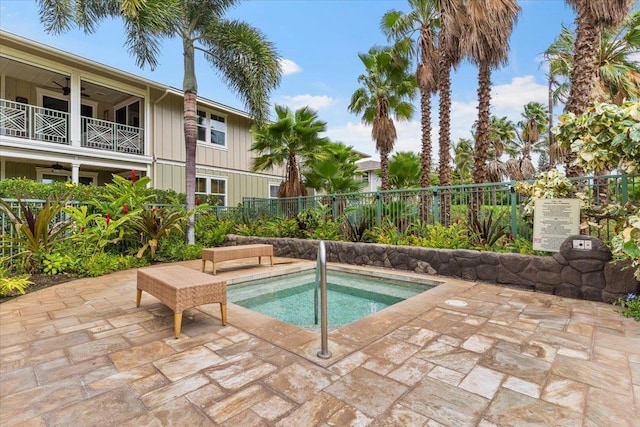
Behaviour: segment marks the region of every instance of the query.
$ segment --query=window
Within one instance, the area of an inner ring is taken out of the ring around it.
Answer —
[[[118,106],[114,107],[115,109],[115,122],[121,124],[127,125],[135,127],[140,127],[140,100],[136,100],[132,102],[130,100],[129,103],[118,108]]]
[[[366,172],[362,174],[362,181],[366,183],[369,183],[369,172]]]
[[[212,144],[219,147],[226,147],[226,121],[225,117],[209,112],[202,110],[197,110],[197,123],[198,141]]]
[[[196,195],[206,196],[206,201],[213,205],[222,206],[226,206],[226,180],[217,178],[205,177],[196,177],[196,187],[195,191]]]
[[[269,184],[269,198],[277,198],[278,196],[279,188],[279,184]]]
[[[36,168],[37,178],[38,182],[49,184],[56,182],[72,182],[71,171],[61,170],[52,170],[48,168]],[[87,172],[79,171],[79,183],[86,185],[98,185],[98,172]]]

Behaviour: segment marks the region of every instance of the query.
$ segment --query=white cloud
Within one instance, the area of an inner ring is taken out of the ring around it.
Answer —
[[[280,65],[283,75],[288,75],[297,73],[302,72],[302,68],[297,64],[293,61],[288,59],[282,58],[280,58],[279,61]]]
[[[546,104],[548,97],[547,86],[536,83],[534,76],[531,75],[522,77],[516,77],[508,84],[493,86],[491,103],[493,115],[506,115],[505,113],[499,114],[498,111],[510,111],[517,110],[518,114],[523,111],[524,105],[530,102],[538,102]]]
[[[317,95],[303,94],[305,95],[287,96],[282,96],[280,103],[284,104],[291,108],[295,110],[305,106],[309,106],[311,108],[315,110],[320,110],[324,108],[330,107],[336,104],[336,100],[328,96],[324,95]]]

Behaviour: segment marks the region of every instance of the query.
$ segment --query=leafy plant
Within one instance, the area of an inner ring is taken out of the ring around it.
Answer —
[[[111,273],[117,271],[123,270],[135,267],[141,267],[147,264],[146,259],[139,259],[135,257],[107,252],[100,252],[92,255],[77,265],[78,274],[79,273],[84,276],[95,277]]]
[[[507,235],[508,227],[501,222],[504,215],[502,213],[494,220],[493,215],[494,211],[490,210],[489,215],[481,219],[479,217],[480,215],[472,211],[471,219],[467,224],[467,228],[469,233],[469,237],[473,246],[485,248],[492,248],[498,241],[498,240]]]
[[[613,253],[620,258],[630,259],[632,264],[631,265],[636,268],[634,275],[636,280],[640,281],[640,214],[639,214],[629,216],[625,227],[612,239]]]
[[[62,273],[66,271],[73,266],[74,263],[72,258],[70,256],[66,255],[56,252],[57,253],[46,254],[42,262],[43,266],[43,272],[48,275],[56,275]]]
[[[54,201],[49,196],[40,210],[35,209],[18,198],[19,209],[15,210],[6,202],[0,199],[0,208],[12,223],[15,230],[14,235],[3,235],[3,240],[11,242],[19,247],[22,256],[26,257],[28,265],[34,256],[43,256],[52,252],[66,237],[64,233],[71,224],[71,220],[63,215],[64,202]]]
[[[195,234],[196,242],[200,243],[203,247],[214,247],[222,245],[227,234],[233,232],[235,225],[233,220],[227,219],[217,219],[214,215],[206,214],[201,214],[196,217],[195,228]]]
[[[620,298],[612,304],[620,306],[620,311],[623,316],[628,318],[632,318],[637,321],[640,321],[640,297],[633,293],[629,293],[626,298]]]
[[[12,295],[16,291],[25,294],[27,287],[34,283],[30,280],[30,275],[26,274],[20,275],[9,275],[7,269],[0,265],[0,296],[5,296]]]
[[[540,199],[565,198],[570,198],[576,196],[576,188],[570,180],[563,175],[556,169],[551,170],[538,173],[535,182],[531,184],[524,182],[520,182],[516,183],[516,192],[525,196],[528,198],[523,208],[523,216],[532,221],[534,209],[535,200]]]
[[[81,256],[86,257],[93,254],[103,252],[108,245],[117,244],[123,237],[124,233],[124,229],[123,225],[129,221],[135,214],[135,212],[115,220],[97,213],[89,214],[87,205],[78,207],[68,206],[64,210],[73,223],[72,227],[74,232],[70,237],[73,246],[72,250]]]
[[[131,218],[129,224],[131,228],[140,234],[142,246],[136,255],[137,258],[141,258],[148,248],[150,251],[150,258],[155,260],[155,253],[161,239],[169,235],[173,232],[184,233],[182,222],[186,219],[186,215],[183,211],[154,207],[147,210],[143,210],[139,215]]]

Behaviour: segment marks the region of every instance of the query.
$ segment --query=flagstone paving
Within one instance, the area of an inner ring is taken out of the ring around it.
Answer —
[[[82,279],[48,288],[0,304],[0,426],[124,426],[169,425],[232,426],[632,426],[640,425],[640,324],[622,316],[610,305],[439,277],[443,285],[329,333],[330,359],[319,359],[320,336],[229,303],[227,326],[221,326],[219,304],[204,305],[184,312],[181,337],[173,338],[173,312],[146,292],[139,307],[135,307],[136,275],[135,269],[97,278]],[[221,266],[217,277],[231,281],[298,270],[315,263],[276,257],[274,267],[241,260]],[[199,271],[200,260],[178,263]]]

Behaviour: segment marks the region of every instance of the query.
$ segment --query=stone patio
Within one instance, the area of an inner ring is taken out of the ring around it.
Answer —
[[[219,304],[212,304],[185,311],[181,338],[173,338],[173,312],[145,292],[140,308],[135,308],[136,270],[95,278],[76,280],[11,300],[0,305],[0,426],[143,426],[147,425],[296,426],[631,426],[640,424],[640,323],[618,315],[610,305],[439,277],[443,285],[329,333],[330,360],[317,358],[321,338],[315,334],[229,303],[227,327],[221,326]],[[314,263],[277,257],[273,268],[246,259],[222,264],[216,277],[228,281],[298,270]],[[178,263],[199,271],[200,260]],[[466,306],[451,305],[452,300],[466,302]]]

